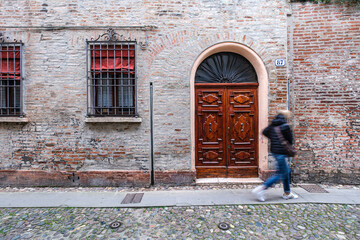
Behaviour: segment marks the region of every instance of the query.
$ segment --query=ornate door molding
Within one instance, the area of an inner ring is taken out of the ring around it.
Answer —
[[[195,132],[196,138],[195,148],[196,162],[196,170],[198,178],[213,177],[220,177],[224,178],[229,177],[235,178],[240,177],[258,177],[258,166],[257,141],[258,137],[257,102],[257,83],[248,83],[246,84],[196,84],[195,94],[196,108]]]

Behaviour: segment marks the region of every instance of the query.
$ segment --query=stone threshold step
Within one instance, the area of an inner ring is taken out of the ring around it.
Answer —
[[[242,185],[251,184],[260,184],[264,182],[259,178],[199,178],[201,179],[196,179],[196,185],[216,184],[244,184]]]

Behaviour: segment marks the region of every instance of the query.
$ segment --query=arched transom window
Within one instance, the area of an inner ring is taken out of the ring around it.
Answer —
[[[258,81],[256,72],[254,68],[248,60],[240,55],[235,53],[229,52],[221,52],[212,55],[207,58],[201,63],[196,72],[195,79],[195,83],[246,83],[244,82],[253,83],[257,83]]]

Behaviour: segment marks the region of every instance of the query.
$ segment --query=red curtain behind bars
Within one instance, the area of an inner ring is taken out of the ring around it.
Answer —
[[[21,57],[20,51],[20,47],[16,46],[2,46],[1,51],[1,55],[0,62],[1,60],[0,69],[0,77],[3,79],[20,79],[20,67],[21,69],[20,62],[20,55]]]
[[[135,45],[110,45],[105,44],[101,45],[90,45],[91,55],[91,70],[94,71],[99,71],[99,72],[103,71],[112,70],[110,71],[117,70],[129,72],[130,71],[134,71],[135,67]]]

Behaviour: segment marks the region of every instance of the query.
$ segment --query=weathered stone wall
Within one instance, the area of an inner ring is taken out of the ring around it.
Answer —
[[[294,178],[299,181],[331,182],[360,184],[360,176],[360,70],[360,8],[356,3],[350,4],[332,3],[334,4],[292,3],[292,22],[289,26],[289,50],[292,74],[292,104],[294,109],[296,142],[300,150],[299,155],[294,162]]]

